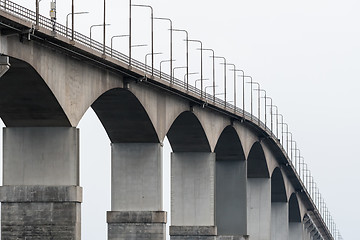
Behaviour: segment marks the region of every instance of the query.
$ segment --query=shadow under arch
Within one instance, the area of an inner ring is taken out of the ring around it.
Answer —
[[[91,106],[100,120],[106,131],[112,143],[159,143],[159,139],[155,129],[146,111],[140,102],[133,93],[128,90],[119,88],[115,88],[107,91],[100,96],[98,98]]]
[[[23,61],[10,57],[11,68],[0,78],[0,116],[7,127],[71,127],[71,123],[65,113],[58,101],[46,83],[33,67],[29,64]]]
[[[274,170],[271,177],[271,201],[274,202],[287,202],[287,197],[285,185],[282,173],[279,167],[278,167],[274,169]]]
[[[245,235],[247,227],[246,192],[246,164],[244,151],[238,135],[233,126],[227,126],[220,135],[215,148],[216,158],[216,201],[215,199],[216,207],[216,224],[219,235]]]
[[[268,167],[264,152],[260,142],[255,142],[251,148],[251,149],[248,156],[247,163],[247,177],[250,178],[269,178],[270,176]]]
[[[301,222],[301,216],[299,204],[296,193],[292,193],[292,194],[289,200],[289,222]]]
[[[211,152],[210,145],[204,130],[199,120],[195,115],[195,114],[189,111],[185,111],[178,116],[173,123],[169,130],[167,134],[168,139],[172,148],[173,152]]]

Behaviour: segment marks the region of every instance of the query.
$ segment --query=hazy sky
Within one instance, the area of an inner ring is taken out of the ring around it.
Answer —
[[[358,155],[360,114],[356,108],[357,98],[360,88],[360,74],[358,70],[360,59],[360,2],[355,0],[305,0],[301,1],[283,0],[266,1],[262,0],[193,1],[187,0],[133,0],[133,3],[153,5],[155,17],[168,17],[173,20],[174,28],[186,29],[189,33],[189,38],[202,40],[204,47],[214,49],[217,55],[222,56],[258,81],[272,98],[287,122],[301,152],[310,167],[321,192],[344,239],[357,239],[360,211],[357,206],[360,195],[358,184],[360,180]],[[105,239],[107,227],[105,211],[110,209],[110,143],[105,132],[93,112],[89,110],[85,115],[79,126],[81,133],[81,184],[84,188],[83,219],[83,239]],[[110,36],[128,33],[128,1],[107,0],[107,22],[111,24],[108,28],[107,44],[110,45]],[[89,11],[89,14],[76,16],[76,30],[88,36],[90,25],[102,23],[102,1],[76,0],[75,11]],[[133,44],[150,44],[150,17],[148,9],[133,8]],[[167,22],[155,21],[155,51],[164,53],[156,58],[155,66],[158,68],[160,60],[168,59],[168,26]],[[177,60],[175,66],[183,66],[185,54],[184,34],[174,32],[174,58]],[[62,0],[58,3],[58,22],[65,24],[65,15],[71,11],[71,0]],[[190,57],[191,71],[199,72],[199,53],[197,44],[190,44]],[[151,51],[149,47],[133,49],[133,56],[143,62],[144,56]],[[127,38],[114,40],[114,48],[127,54]],[[169,182],[168,169],[168,158],[169,146],[166,142],[164,157],[165,183]],[[48,16],[50,0],[42,0],[40,4],[42,14]],[[205,77],[210,77],[211,66],[210,59],[206,56],[204,61]],[[34,1],[20,0],[16,2],[34,10]],[[102,30],[94,28],[93,36],[98,42],[102,40]],[[168,184],[165,184],[165,210],[169,211]],[[221,65],[217,64],[217,79],[221,79]],[[184,73],[179,71],[177,77],[181,79]],[[198,76],[194,76],[191,79],[192,83]],[[220,86],[217,91],[222,91]]]

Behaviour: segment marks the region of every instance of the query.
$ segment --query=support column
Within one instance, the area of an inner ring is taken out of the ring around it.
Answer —
[[[274,240],[288,240],[289,238],[289,226],[288,207],[288,203],[286,202],[272,202],[271,205],[271,239]]]
[[[3,135],[3,185],[0,190],[1,210],[1,221],[2,239],[25,239],[29,240],[46,239],[68,239],[81,240],[80,232],[81,228],[80,224],[82,195],[82,190],[79,186],[79,134],[78,129],[66,127],[27,127],[25,128],[4,128]]]
[[[289,225],[289,240],[303,240],[303,224],[300,222],[290,222]]]
[[[158,143],[112,143],[112,165],[111,188],[111,211],[107,212],[108,234],[108,240],[115,240],[142,239],[155,240],[165,240],[166,234],[166,212],[162,211],[162,146]]]
[[[216,240],[217,230],[215,224],[215,154],[206,152],[202,153],[198,152],[187,153],[179,152],[171,154],[171,220],[170,235],[172,240],[185,240],[189,239],[206,240]]]
[[[251,239],[264,240],[271,240],[271,230],[271,178],[247,178],[247,191],[248,221],[247,225],[248,227],[248,234]]]

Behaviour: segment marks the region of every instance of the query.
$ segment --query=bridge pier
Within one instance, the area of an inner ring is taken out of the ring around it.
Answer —
[[[289,226],[288,207],[288,203],[286,202],[272,202],[271,205],[271,239],[274,240],[288,240],[289,238]]]
[[[108,234],[108,240],[114,240],[137,239],[160,240],[164,240],[166,236],[166,212],[162,211],[162,146],[158,143],[112,143],[111,147],[112,151],[111,198],[111,211],[107,212]]]
[[[248,230],[248,234],[251,238],[259,240],[270,240],[271,232],[271,180],[268,178],[247,178],[248,210],[248,224],[247,222]]]
[[[69,127],[10,127],[4,128],[3,135],[3,185],[0,189],[1,211],[1,221],[2,239],[25,239],[29,240],[42,239],[69,239],[80,240],[82,190],[79,186],[79,134],[78,129]]]
[[[192,239],[203,240],[215,240],[217,235],[217,229],[215,225],[215,153],[205,152],[177,152],[171,154],[171,220],[170,235],[172,240],[188,240]]]
[[[303,240],[303,224],[300,222],[290,222],[289,225],[289,240]]]

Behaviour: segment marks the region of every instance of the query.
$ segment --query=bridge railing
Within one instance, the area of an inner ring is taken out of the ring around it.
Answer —
[[[151,67],[135,59],[131,59],[131,66],[143,72],[145,76],[151,77],[151,70],[153,70],[153,76],[155,77],[173,84],[173,85],[183,89],[188,92],[193,94],[206,104],[211,103],[222,107],[228,111],[251,121],[256,124],[271,136],[274,137],[281,147],[283,152],[288,155],[289,163],[293,168],[298,177],[299,180],[303,185],[318,211],[324,220],[328,217],[323,211],[319,211],[322,207],[322,202],[314,200],[316,198],[316,194],[308,182],[307,175],[305,178],[304,169],[297,165],[295,160],[289,157],[289,152],[285,151],[284,143],[279,140],[279,136],[276,136],[267,125],[262,122],[259,118],[242,109],[211,94],[205,92],[194,86],[176,78],[171,78],[168,74],[155,69],[151,69]],[[84,45],[97,52],[113,58],[123,63],[127,64],[130,62],[129,56],[126,55],[101,43],[82,34],[74,31],[74,41],[80,44]],[[0,9],[15,16],[32,23],[35,28],[36,25],[36,13],[11,1],[5,0],[0,0]],[[71,29],[52,20],[41,15],[39,15],[38,24],[42,27],[71,40]]]

